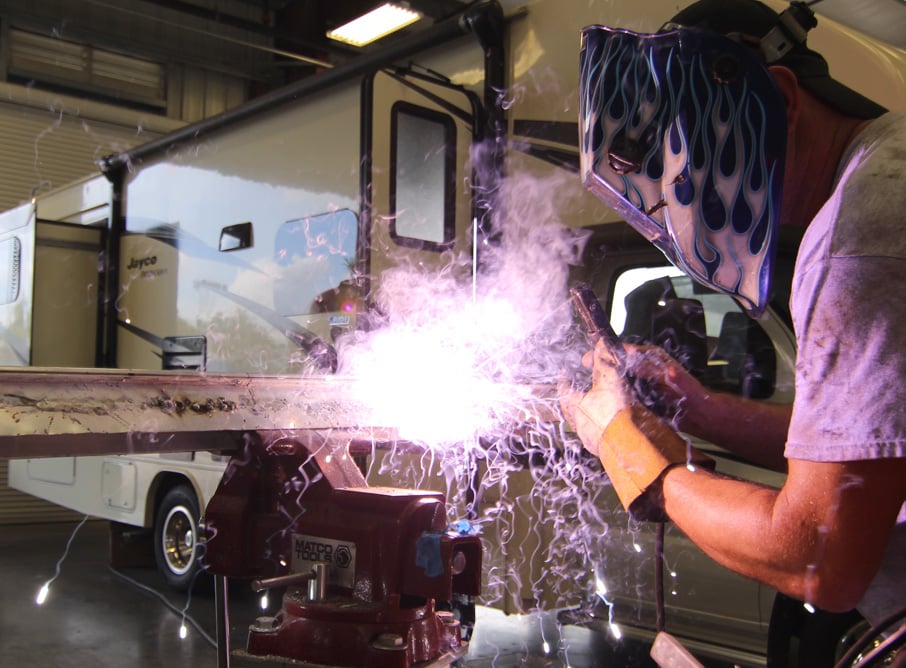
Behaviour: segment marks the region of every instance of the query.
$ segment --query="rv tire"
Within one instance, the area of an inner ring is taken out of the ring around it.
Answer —
[[[189,484],[178,484],[167,491],[156,508],[154,527],[154,553],[158,569],[164,578],[169,588],[178,591],[185,591],[192,587],[201,568],[201,550],[198,542],[200,509],[196,494]]]

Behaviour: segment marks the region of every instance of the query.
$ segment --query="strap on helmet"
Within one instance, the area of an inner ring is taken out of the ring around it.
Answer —
[[[760,43],[761,51],[765,62],[769,65],[778,61],[794,48],[805,44],[807,32],[818,24],[814,12],[809,5],[822,0],[814,0],[810,3],[799,1],[791,2],[789,7],[780,14],[778,22],[772,29],[765,34]]]

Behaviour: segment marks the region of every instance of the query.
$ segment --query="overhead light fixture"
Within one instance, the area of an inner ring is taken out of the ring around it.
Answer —
[[[341,26],[326,33],[327,37],[339,41],[356,46],[361,47],[380,39],[417,21],[421,18],[419,13],[401,5],[392,3],[385,3],[371,11]]]

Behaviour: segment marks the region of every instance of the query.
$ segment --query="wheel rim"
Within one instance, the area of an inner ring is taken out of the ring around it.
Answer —
[[[161,541],[163,554],[169,570],[178,575],[183,575],[191,570],[194,560],[196,528],[195,522],[189,509],[184,506],[176,506],[168,512],[162,527]]]

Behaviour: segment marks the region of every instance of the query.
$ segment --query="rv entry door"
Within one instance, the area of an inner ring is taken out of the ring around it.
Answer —
[[[430,69],[411,67],[381,70],[365,80],[363,87],[362,139],[363,163],[362,175],[363,211],[362,259],[372,280],[371,291],[375,290],[382,271],[402,263],[416,263],[424,267],[441,267],[450,260],[445,251],[468,251],[473,213],[474,186],[481,180],[470,159],[481,112],[479,97]]]

